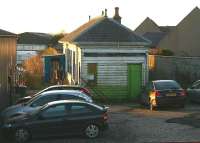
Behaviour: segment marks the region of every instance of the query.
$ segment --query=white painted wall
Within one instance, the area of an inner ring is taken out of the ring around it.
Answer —
[[[147,58],[146,53],[147,55],[147,48],[128,47],[124,48],[125,47],[119,48],[114,47],[100,48],[88,48],[84,47],[83,49],[82,47],[82,70],[81,75],[86,81],[88,76],[87,73],[87,64],[90,63],[97,63],[97,70],[98,68],[97,75],[97,84],[100,85],[125,85],[126,87],[128,80],[127,81],[128,74],[128,64],[142,64],[142,84],[144,85],[148,80],[148,75]],[[85,58],[84,53],[143,53],[144,56],[130,57],[86,57]]]

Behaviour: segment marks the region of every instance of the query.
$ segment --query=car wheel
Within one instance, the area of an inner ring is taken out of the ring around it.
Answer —
[[[15,141],[19,143],[23,143],[28,141],[30,138],[30,134],[28,130],[23,128],[20,128],[16,130],[15,133]]]
[[[86,127],[85,132],[86,137],[91,138],[95,138],[99,135],[100,131],[99,127],[97,125],[93,124],[90,124]]]

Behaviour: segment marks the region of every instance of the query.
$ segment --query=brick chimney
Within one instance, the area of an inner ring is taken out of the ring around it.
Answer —
[[[119,15],[119,7],[115,7],[115,16],[114,14],[113,19],[117,21],[117,22],[121,24],[121,17]]]

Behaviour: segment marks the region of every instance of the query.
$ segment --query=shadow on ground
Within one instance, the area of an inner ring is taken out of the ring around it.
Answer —
[[[199,112],[197,113],[193,113],[187,116],[182,117],[178,118],[174,118],[166,120],[167,123],[175,123],[179,124],[188,125],[196,128],[200,128],[200,113]]]

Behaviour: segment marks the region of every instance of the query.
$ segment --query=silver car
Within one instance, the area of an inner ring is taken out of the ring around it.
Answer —
[[[52,90],[54,91],[50,91],[44,92],[32,98],[32,99],[25,103],[21,104],[14,105],[7,108],[1,113],[1,117],[3,118],[7,118],[11,117],[16,116],[23,113],[34,112],[32,111],[36,110],[42,106],[48,103],[53,101],[64,100],[80,100],[92,103],[93,101],[91,97],[80,91],[72,90]]]

